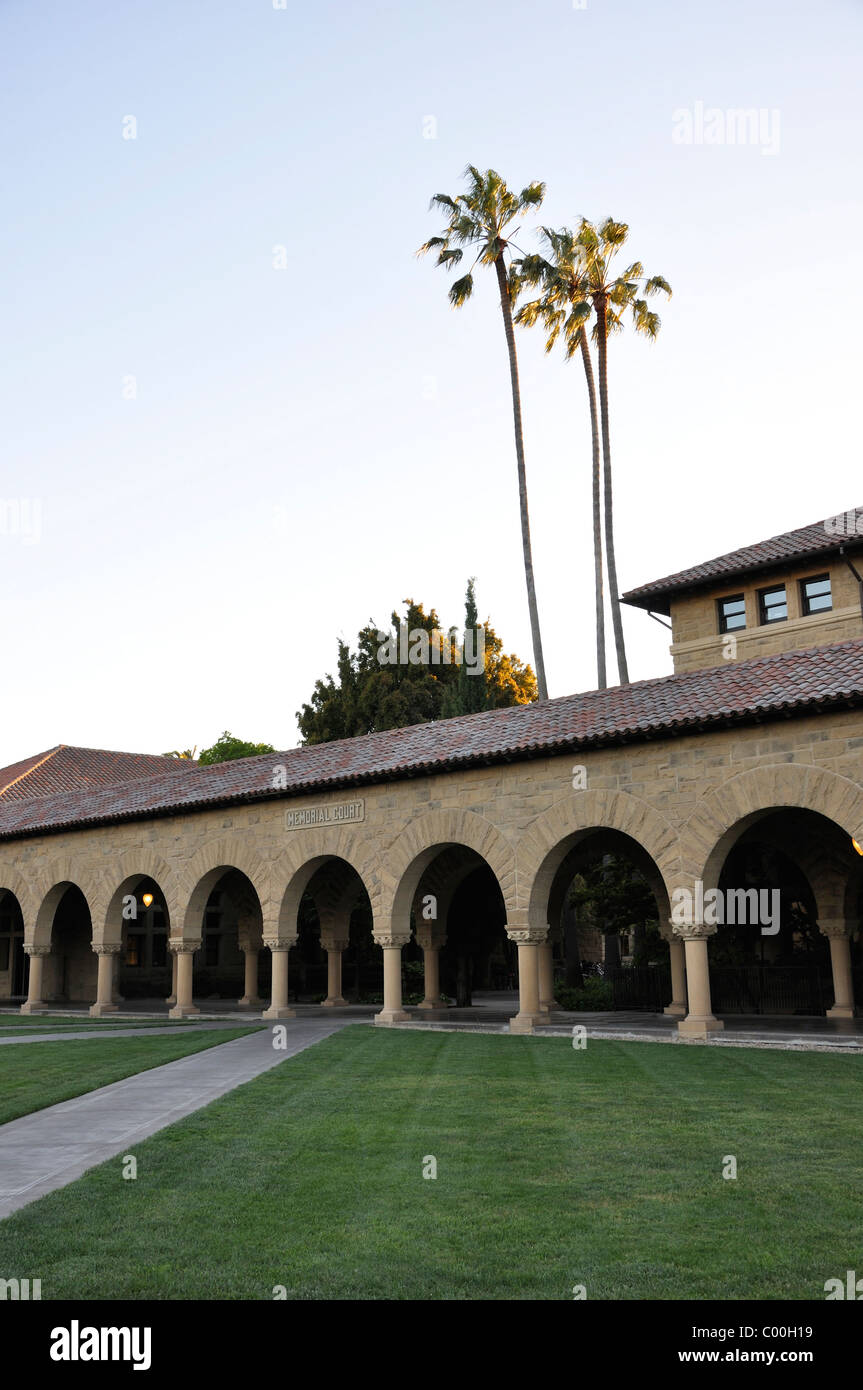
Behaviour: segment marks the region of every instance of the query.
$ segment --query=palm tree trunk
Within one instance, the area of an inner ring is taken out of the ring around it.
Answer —
[[[522,539],[535,668],[539,699],[548,699],[532,562],[519,383],[511,300],[505,267],[502,256],[495,262],[501,299],[501,304],[509,356],[519,489]]]
[[[607,685],[605,642],[600,495],[601,484],[600,471],[600,437],[594,377],[586,331],[581,329],[581,352],[589,398],[592,438],[593,525],[596,618],[597,674],[598,689],[605,689]]]
[[[604,492],[606,559],[609,581],[611,608],[620,684],[624,685],[629,683],[616,570],[613,530],[612,480],[607,385],[607,339],[606,300],[604,296],[597,296],[595,305],[597,318],[601,420],[604,467]]]

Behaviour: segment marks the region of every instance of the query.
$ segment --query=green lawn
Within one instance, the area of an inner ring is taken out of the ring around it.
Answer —
[[[83,1016],[71,1019],[68,1015],[39,1017],[29,1016],[8,1016],[0,1015],[0,1034],[5,1034],[22,1029],[35,1032],[52,1032],[66,1029],[103,1031],[120,1028],[134,1028],[180,1026],[189,1026],[200,1021],[194,1018],[179,1020],[173,1020],[160,1016],[145,1020],[140,1018],[124,1020],[112,1016],[100,1019]],[[208,1018],[207,1022],[214,1021]]]
[[[823,1299],[824,1280],[859,1266],[863,1231],[863,1147],[860,1138],[863,1057],[597,1041],[576,1052],[567,1040],[392,1031],[353,1025],[136,1147],[139,1179],[124,1182],[114,1161],[0,1223],[0,1268],[42,1277],[43,1298],[267,1299],[283,1284],[291,1299],[571,1299],[573,1285],[585,1284],[589,1299]],[[738,1179],[722,1179],[724,1156],[737,1157]],[[437,1158],[437,1180],[421,1176],[426,1155]]]
[[[0,1124],[112,1083],[139,1072],[208,1048],[255,1030],[243,1026],[229,1030],[215,1030],[174,1036],[101,1040],[71,1039],[28,1044],[24,1042],[0,1048]]]

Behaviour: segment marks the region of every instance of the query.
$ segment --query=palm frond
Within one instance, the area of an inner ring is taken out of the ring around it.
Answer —
[[[458,308],[463,306],[471,296],[473,291],[473,278],[470,273],[453,283],[449,290],[448,297],[452,306]]]

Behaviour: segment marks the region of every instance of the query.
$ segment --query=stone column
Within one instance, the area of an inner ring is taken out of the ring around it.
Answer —
[[[201,946],[201,940],[172,942],[171,947],[177,961],[176,978],[176,1002],[169,1012],[169,1018],[182,1018],[199,1014],[200,1010],[193,1004],[193,955]]]
[[[710,1033],[724,1028],[724,1023],[713,1016],[711,1003],[707,941],[708,937],[716,933],[717,926],[702,923],[674,925],[674,933],[684,940],[688,1007],[687,1017],[678,1023],[678,1034],[683,1037],[706,1040]]]
[[[117,1012],[117,1006],[113,1001],[114,965],[121,949],[120,944],[94,943],[92,948],[98,959],[97,994],[96,1002],[90,1007],[89,1013],[93,1018]]]
[[[322,940],[322,945],[327,953],[328,983],[327,998],[322,1002],[322,1007],[335,1007],[344,1006],[346,1002],[342,995],[342,955],[348,944],[348,938],[326,936]]]
[[[24,943],[24,951],[30,958],[28,998],[20,1007],[20,1014],[30,1014],[46,1007],[41,997],[43,984],[43,967],[44,957],[51,955],[51,945],[33,945]]]
[[[376,1015],[374,1021],[376,1025],[386,1025],[409,1020],[409,1015],[402,1007],[401,949],[410,939],[409,933],[401,934],[382,934],[374,933],[374,939],[383,949],[384,983],[384,1002],[382,1010]]]
[[[663,1011],[665,1015],[681,1019],[685,1018],[687,1011],[686,977],[685,966],[685,949],[683,941],[673,932],[673,925],[670,921],[659,929],[663,938],[668,944],[670,964],[672,992],[672,1001]]]
[[[111,998],[113,1003],[118,1005],[125,1002],[125,999],[120,992],[119,985],[119,975],[120,959],[122,952],[122,944],[117,953],[112,956],[112,977]]]
[[[850,937],[852,926],[841,919],[828,919],[819,923],[819,930],[829,939],[834,992],[834,1004],[827,1012],[826,1016],[830,1018],[853,1018],[856,1014],[850,953]]]
[[[547,940],[538,946],[538,977],[539,1011],[546,1015],[560,1007],[554,996],[553,963],[553,946],[551,940]]]
[[[519,1012],[510,1022],[510,1033],[532,1033],[537,1024],[548,1021],[548,1013],[540,1011],[539,998],[539,949],[546,941],[548,934],[544,931],[507,927],[507,936],[518,945],[519,996]]]
[[[263,943],[270,948],[272,959],[272,987],[271,1002],[269,1008],[263,1012],[262,1017],[266,1019],[279,1019],[296,1017],[296,1013],[288,1005],[288,960],[290,947],[295,944],[297,936],[289,937],[282,937]]]
[[[172,977],[171,992],[165,1002],[169,1005],[175,1005],[177,1001],[178,956],[175,951],[171,947],[172,965]]]
[[[258,995],[258,967],[259,951],[257,947],[243,946],[245,961],[244,986],[244,996],[238,1001],[240,1007],[259,1008],[262,1002]]]
[[[439,1010],[447,1007],[440,995],[440,974],[439,951],[446,943],[446,937],[443,931],[435,924],[428,922],[416,926],[416,939],[423,951],[424,961],[424,997],[419,1007],[424,1010]]]

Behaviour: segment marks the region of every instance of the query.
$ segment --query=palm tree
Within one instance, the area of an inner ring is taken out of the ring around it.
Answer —
[[[607,371],[607,345],[609,332],[621,329],[621,314],[626,307],[631,309],[636,330],[655,340],[660,324],[659,315],[650,309],[645,297],[662,291],[670,298],[672,292],[668,282],[658,275],[645,279],[641,262],[634,262],[620,275],[614,276],[610,268],[612,260],[628,238],[628,225],[607,218],[598,228],[582,217],[577,237],[585,279],[585,297],[592,303],[595,314],[595,332],[598,350],[601,421],[604,465],[604,495],[606,558],[620,684],[629,682],[623,633],[613,536],[613,507]]]
[[[600,435],[594,374],[586,327],[592,311],[587,295],[587,282],[582,263],[582,252],[574,234],[566,228],[556,232],[544,226],[541,233],[549,255],[528,255],[517,266],[521,283],[542,287],[542,297],[522,306],[515,317],[516,324],[531,326],[541,319],[548,332],[545,352],[550,352],[563,331],[567,361],[579,352],[582,360],[589,400],[592,441],[592,486],[597,668],[597,683],[599,690],[607,687],[602,554]]]
[[[544,183],[534,181],[519,193],[510,192],[499,174],[491,168],[482,173],[469,164],[464,172],[468,182],[468,191],[453,198],[441,193],[432,198],[430,206],[444,210],[448,219],[443,235],[430,238],[419,250],[418,255],[437,249],[437,264],[450,271],[462,261],[465,246],[475,248],[476,255],[470,272],[450,285],[449,298],[453,307],[461,308],[473,293],[473,268],[478,264],[495,267],[509,359],[518,478],[523,552],[534,657],[539,698],[548,699],[532,561],[518,368],[513,322],[513,304],[517,290],[517,276],[512,265],[511,238],[504,235],[513,220],[541,204],[545,191]]]

